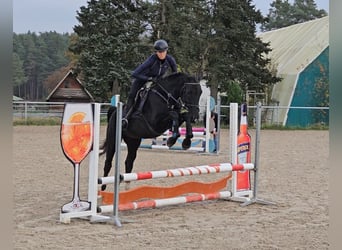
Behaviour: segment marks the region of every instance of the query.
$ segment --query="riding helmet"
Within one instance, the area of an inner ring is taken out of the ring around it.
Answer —
[[[166,41],[162,39],[158,40],[154,43],[154,49],[157,51],[166,51],[168,49],[168,45]]]

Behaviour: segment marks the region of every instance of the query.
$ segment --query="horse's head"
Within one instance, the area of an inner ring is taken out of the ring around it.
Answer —
[[[189,77],[187,81],[185,82],[182,90],[181,97],[182,101],[188,109],[190,116],[190,118],[192,122],[198,119],[199,117],[199,100],[202,93],[201,87],[194,77]]]
[[[162,92],[167,93],[168,97],[170,93],[176,102],[180,99],[182,103],[188,109],[191,121],[195,121],[199,116],[199,100],[202,92],[201,87],[198,81],[194,77],[182,72],[178,72],[167,76],[167,77],[161,79],[158,85],[162,88]]]

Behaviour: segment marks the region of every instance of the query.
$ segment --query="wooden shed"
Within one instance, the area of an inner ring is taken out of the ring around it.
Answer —
[[[92,96],[86,89],[81,82],[71,70],[67,72],[67,73],[64,77],[56,86],[49,95],[46,99],[47,102],[72,102],[85,103],[94,102],[94,98]]]

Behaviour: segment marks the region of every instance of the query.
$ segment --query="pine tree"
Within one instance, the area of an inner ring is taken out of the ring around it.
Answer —
[[[208,52],[208,70],[212,85],[217,86],[221,86],[222,91],[229,92],[232,86],[236,87],[236,82],[244,93],[248,90],[255,90],[259,92],[264,92],[266,88],[280,80],[276,77],[266,68],[270,61],[263,56],[271,51],[269,45],[261,41],[256,35],[256,24],[264,21],[260,11],[256,11],[250,0],[243,1],[237,0],[217,0],[212,7],[212,21],[209,39],[210,46]]]
[[[155,2],[157,13],[151,21],[152,24],[154,37],[161,37],[167,39],[172,46],[171,50],[182,70],[195,74],[201,77],[207,77],[211,86],[212,93],[215,97],[219,85],[223,91],[230,92],[230,88],[234,88],[234,93],[241,93],[241,91],[235,91],[237,85],[244,91],[248,89],[263,90],[279,80],[267,68],[269,61],[262,56],[271,50],[266,44],[256,37],[256,24],[264,22],[264,19],[260,12],[255,10],[251,0],[218,0],[214,1],[200,0],[191,0],[187,1],[173,0],[160,0]],[[235,100],[242,97],[235,96]]]
[[[13,52],[12,55],[12,72],[13,80],[14,94],[20,96],[21,96],[21,89],[22,85],[26,82],[27,79],[24,72],[23,66],[23,62],[20,58],[18,54],[15,52]]]
[[[229,92],[229,88],[239,86],[244,93],[246,89],[263,90],[279,80],[268,69],[269,60],[264,57],[270,50],[269,46],[256,37],[256,24],[265,21],[260,11],[256,11],[251,0],[192,0],[184,1],[178,0],[134,1],[112,0],[88,1],[88,7],[82,7],[77,18],[81,24],[73,27],[77,37],[69,48],[78,57],[78,64],[77,69],[87,88],[98,101],[109,101],[112,87],[114,93],[120,93],[124,100],[130,84],[130,72],[149,55],[151,46],[156,39],[162,38],[169,42],[170,48],[169,52],[175,57],[180,70],[202,77],[207,77],[212,88],[212,93],[215,97],[219,85],[223,91]],[[233,91],[238,94],[242,91]]]
[[[13,81],[13,89],[15,93],[27,100],[35,101],[40,100],[45,100],[45,97],[50,93],[47,93],[44,87],[44,81],[49,75],[57,69],[65,66],[69,64],[69,59],[66,57],[65,52],[68,46],[69,40],[69,35],[67,34],[61,35],[55,32],[50,32],[40,33],[39,35],[29,32],[26,34],[20,34],[18,35],[14,33],[13,38],[13,59],[14,57],[13,69],[19,76],[15,75]],[[22,64],[23,74],[22,78],[18,72],[21,63]],[[20,84],[20,94],[19,89],[18,84]]]
[[[271,7],[267,16],[268,21],[261,25],[261,31],[267,31],[281,28],[300,23],[312,20],[323,17],[327,15],[326,11],[322,9],[318,10],[316,4],[314,0],[295,0],[292,6],[288,0],[281,1],[283,0],[274,0],[270,5]]]
[[[80,24],[75,26],[74,30],[78,38],[70,47],[70,51],[79,56],[78,64],[76,72],[82,73],[83,81],[87,88],[97,101],[104,102],[110,100],[111,90],[113,88],[113,92],[124,94],[126,89],[130,84],[130,71],[141,61],[142,55],[146,48],[141,45],[140,40],[140,36],[145,32],[147,23],[145,21],[146,4],[142,1],[110,0],[90,0],[87,7],[81,7],[77,17]],[[120,93],[120,87],[123,91]]]

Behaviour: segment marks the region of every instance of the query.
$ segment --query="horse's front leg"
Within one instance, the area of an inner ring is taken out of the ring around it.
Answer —
[[[189,115],[188,116],[187,113],[183,115],[185,121],[186,127],[186,134],[184,139],[182,143],[182,148],[185,149],[189,149],[191,146],[191,140],[193,137],[192,127]]]
[[[124,140],[127,146],[127,154],[125,162],[125,172],[127,173],[131,173],[133,169],[133,165],[135,160],[137,156],[137,151],[141,143],[141,139],[136,139],[125,137]],[[125,183],[125,190],[129,190],[130,188],[130,183],[131,182],[127,181]]]
[[[171,129],[172,136],[167,139],[167,145],[168,147],[172,147],[176,142],[179,137],[180,137],[179,128],[179,114],[177,112],[173,111],[172,111],[168,114],[170,114],[172,120],[172,124]]]

